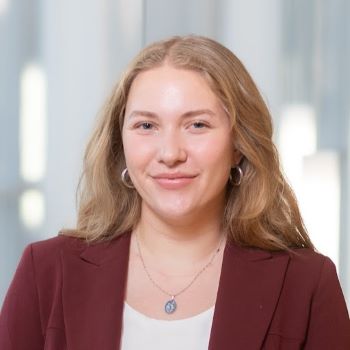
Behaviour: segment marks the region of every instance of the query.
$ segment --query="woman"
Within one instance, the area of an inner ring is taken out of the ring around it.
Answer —
[[[350,326],[348,314],[333,262],[316,252],[306,232],[292,191],[281,174],[277,153],[272,141],[272,129],[270,115],[253,81],[239,60],[227,49],[213,40],[196,36],[186,36],[157,42],[143,50],[130,65],[108,101],[86,151],[78,221],[76,230],[65,230],[57,237],[29,245],[25,250],[4,303],[0,320],[0,349],[75,349],[192,349],[230,350],[235,349],[350,349]]]

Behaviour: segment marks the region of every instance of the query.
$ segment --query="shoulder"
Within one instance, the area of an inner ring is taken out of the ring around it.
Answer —
[[[66,251],[69,250],[73,252],[78,253],[85,249],[86,243],[82,240],[72,237],[60,235],[47,239],[33,242],[27,245],[24,249],[21,259],[21,263],[28,263],[30,260],[34,265],[44,263],[52,266],[52,263],[57,262],[57,260],[60,256],[62,251]]]
[[[34,242],[27,245],[24,250],[14,277],[14,281],[21,281],[30,279],[35,288],[38,292],[40,301],[46,308],[50,308],[51,303],[55,298],[56,292],[62,288],[65,268],[71,269],[76,262],[88,259],[93,262],[98,262],[109,257],[112,258],[115,253],[119,251],[117,242],[122,241],[117,237],[107,242],[102,242],[88,243],[86,240],[70,236],[60,234],[51,238]]]
[[[85,249],[86,243],[82,240],[72,237],[60,235],[51,238],[34,242],[27,245],[22,252],[21,258],[16,270],[16,276],[23,276],[24,274],[28,275],[28,270],[35,280],[40,281],[41,278],[48,279],[54,278],[54,277],[60,268],[61,262],[61,256],[63,251],[70,251],[74,254],[80,254]]]
[[[313,250],[309,248],[300,248],[298,249],[294,249],[289,252],[285,252],[285,254],[288,254],[290,258],[290,264],[296,268],[309,269],[313,270],[316,269],[316,270],[321,268],[325,265],[334,265],[331,259],[327,256],[319,252]]]
[[[327,256],[308,248],[301,248],[297,249],[294,249],[290,251],[276,253],[272,253],[273,256],[285,255],[289,257],[288,267],[286,273],[286,278],[290,280],[301,282],[304,287],[308,285],[315,287],[319,284],[321,278],[326,278],[331,277],[330,280],[337,278],[336,266],[332,260]]]
[[[84,245],[83,241],[67,236],[59,235],[54,237],[47,239],[30,243],[26,245],[22,253],[18,268],[20,268],[23,266],[31,265],[35,264],[37,260],[41,262],[45,261],[45,263],[50,261],[54,261],[59,256],[61,251],[64,250],[70,249],[78,251],[84,249],[83,245]]]
[[[289,271],[298,274],[298,276],[305,276],[319,278],[321,274],[327,273],[331,272],[336,274],[336,268],[334,262],[327,256],[315,251],[311,249],[299,248],[301,249],[295,249],[287,253],[290,258],[289,267]]]
[[[300,273],[306,272],[305,274],[318,271],[323,268],[324,265],[329,266],[334,266],[334,265],[330,258],[310,248],[295,248],[287,250],[273,251],[265,250],[260,248],[240,246],[234,243],[228,245],[232,250],[232,254],[239,257],[244,260],[255,262],[271,260],[271,263],[278,263],[281,259],[288,260],[288,269]]]
[[[97,264],[106,260],[111,259],[118,253],[127,251],[129,234],[124,233],[109,240],[94,242],[88,242],[83,239],[71,236],[60,234],[57,236],[45,240],[37,241],[28,245],[25,249],[23,256],[30,255],[33,262],[34,266],[38,266],[38,270],[48,271],[54,269],[61,264],[61,260],[71,256],[85,260],[87,260]],[[124,242],[124,244],[119,243]]]
[[[87,243],[84,240],[77,238],[60,234],[57,235],[57,236],[43,240],[37,241],[30,244],[26,247],[26,250],[30,249],[33,255],[39,258],[43,258],[52,259],[63,251],[70,251],[78,253],[85,249],[87,247]]]
[[[316,288],[320,283],[320,281],[328,281],[332,284],[337,278],[336,266],[330,258],[320,253],[308,248],[300,248],[281,251],[269,251],[256,248],[242,247],[238,248],[233,245],[234,251],[234,255],[236,254],[245,260],[266,266],[271,266],[281,265],[282,261],[285,266],[285,285],[291,286],[295,286],[306,289],[310,292]]]
[[[296,297],[300,302],[303,300],[307,303],[312,299],[316,298],[316,300],[327,299],[335,303],[342,303],[342,308],[346,309],[344,299],[335,265],[333,261],[328,257],[318,252],[308,249],[294,249],[289,252],[279,253],[282,254],[287,255],[289,259],[285,274],[283,291],[287,301]],[[273,254],[278,256],[278,252]]]
[[[283,253],[289,256],[289,260],[282,289],[281,291],[279,305],[279,320],[283,319],[283,315],[288,315],[289,319],[284,321],[287,322],[294,319],[307,320],[307,330],[305,349],[316,349],[324,348],[331,349],[340,348],[339,345],[349,344],[350,340],[349,333],[350,325],[348,312],[345,300],[337,273],[335,264],[329,257],[309,249],[297,249],[290,252]]]

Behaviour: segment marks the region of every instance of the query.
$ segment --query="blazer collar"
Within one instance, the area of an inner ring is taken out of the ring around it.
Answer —
[[[63,310],[66,327],[67,345],[71,348],[78,350],[88,348],[119,349],[122,332],[122,323],[131,232],[129,232],[108,242],[91,245],[73,252],[68,250],[62,252],[63,285],[62,289]],[[247,350],[260,348],[262,344],[274,312],[282,286],[289,259],[289,255],[285,253],[275,254],[262,250],[242,248],[228,242],[225,247],[221,273],[209,343],[209,350],[227,350],[232,349],[232,344],[237,349]]]

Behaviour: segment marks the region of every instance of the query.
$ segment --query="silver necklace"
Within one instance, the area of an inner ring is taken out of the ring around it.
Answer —
[[[142,255],[140,246],[137,234],[135,233],[138,250],[144,269],[148,277],[153,284],[157,288],[167,295],[172,298],[166,302],[164,306],[164,309],[167,314],[172,314],[177,308],[177,304],[174,298],[186,291],[196,280],[213,262],[214,259],[221,249],[221,245],[224,238],[224,234],[220,241],[218,248],[216,248],[210,260],[194,277],[189,284],[182,289],[177,293],[170,293],[162,288],[158,283],[156,283],[150,274],[146,266]]]

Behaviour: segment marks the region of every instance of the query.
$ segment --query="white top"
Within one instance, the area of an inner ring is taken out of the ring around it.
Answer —
[[[195,316],[178,320],[160,320],[149,317],[132,308],[131,306],[124,302],[123,322],[121,344],[121,350],[165,350],[207,350],[208,346],[214,310],[214,306],[207,310]]]

